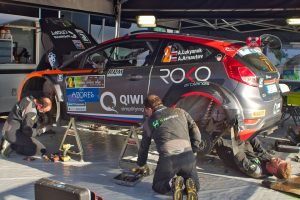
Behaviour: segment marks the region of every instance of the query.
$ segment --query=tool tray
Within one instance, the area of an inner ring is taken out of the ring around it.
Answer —
[[[120,185],[129,186],[134,186],[139,182],[142,180],[143,176],[140,174],[135,174],[131,172],[122,172],[122,173],[114,177],[113,180],[114,182]]]

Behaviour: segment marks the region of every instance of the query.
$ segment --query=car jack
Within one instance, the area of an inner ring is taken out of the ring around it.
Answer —
[[[61,143],[59,149],[62,152],[64,152],[64,156],[66,156],[67,152],[68,154],[79,155],[80,157],[80,162],[83,162],[83,150],[81,142],[79,135],[77,131],[77,127],[76,124],[75,119],[76,118],[72,117],[69,122],[67,130],[65,132]],[[66,150],[65,144],[66,146],[65,141],[67,137],[67,136],[71,136],[75,137],[75,139],[77,144],[78,152],[72,151],[68,147]]]
[[[137,128],[133,126],[131,126],[127,137],[126,138],[125,142],[122,148],[119,158],[119,167],[122,168],[126,168],[128,169],[133,167],[134,166],[135,166],[136,161],[132,160],[129,158],[125,158],[126,151],[128,150],[128,146],[136,146],[138,153],[138,151],[140,147],[140,142],[138,138],[137,132]]]

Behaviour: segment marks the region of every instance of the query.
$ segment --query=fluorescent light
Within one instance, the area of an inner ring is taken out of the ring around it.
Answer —
[[[147,16],[146,15],[142,16],[137,16],[137,23],[139,27],[156,27],[156,20],[155,16],[149,16],[151,15]]]
[[[291,19],[287,19],[287,23],[290,25],[300,25],[300,18],[289,18]]]

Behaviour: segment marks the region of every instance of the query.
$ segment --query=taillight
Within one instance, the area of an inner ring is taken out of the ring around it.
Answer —
[[[258,83],[256,75],[247,67],[241,64],[241,63],[234,59],[229,57],[226,57],[225,61],[224,59],[225,68],[229,77],[232,79],[236,80],[236,81],[244,83],[248,85],[257,87],[258,85]]]

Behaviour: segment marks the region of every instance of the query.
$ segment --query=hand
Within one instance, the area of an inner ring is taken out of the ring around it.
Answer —
[[[40,135],[46,132],[46,127],[41,128],[37,129],[37,135]]]

